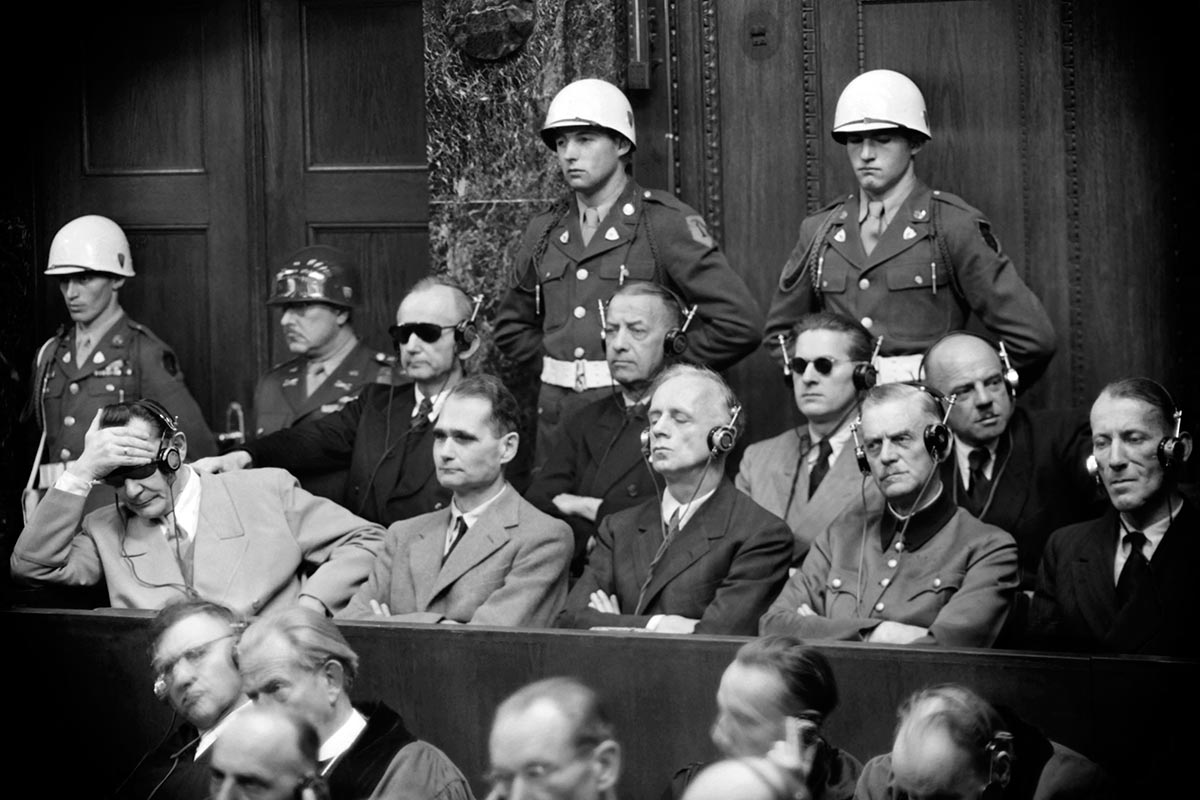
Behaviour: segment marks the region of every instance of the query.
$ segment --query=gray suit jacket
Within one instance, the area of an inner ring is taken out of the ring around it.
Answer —
[[[735,486],[772,514],[784,519],[794,536],[793,565],[801,562],[814,541],[841,514],[851,506],[863,506],[864,478],[856,463],[852,439],[843,446],[828,473],[812,497],[808,497],[808,467],[801,464],[801,436],[807,433],[803,426],[748,446],[743,456],[735,482]],[[867,477],[865,481],[865,494],[868,507],[874,510],[882,509],[883,499],[874,481]]]
[[[449,507],[395,523],[387,531],[385,545],[368,579],[338,616],[342,618],[378,619],[370,607],[370,599],[387,605],[394,621],[436,623],[445,620],[478,625],[548,627],[565,603],[567,587],[567,573],[573,547],[572,532],[565,522],[548,516],[523,499],[510,484],[504,493],[466,533],[442,564],[446,532],[452,519]]]

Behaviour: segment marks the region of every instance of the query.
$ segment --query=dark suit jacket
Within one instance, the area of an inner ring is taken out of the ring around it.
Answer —
[[[695,633],[756,636],[758,620],[786,581],[793,548],[791,532],[783,521],[765,510],[723,478],[715,492],[679,532],[650,578],[641,608],[636,608],[641,588],[650,572],[649,566],[664,535],[658,498],[606,517],[599,529],[597,540],[582,576],[572,589],[558,623],[560,627],[590,628],[600,626],[644,627],[654,614],[673,614],[699,620]],[[623,614],[601,613],[588,608],[589,595],[598,589],[616,595]]]
[[[1022,590],[1032,590],[1036,582],[1038,567],[1047,540],[1052,532],[1067,525],[1096,517],[1103,513],[1107,503],[1086,469],[1085,460],[1091,452],[1090,427],[1084,411],[1028,411],[1018,406],[1011,417],[1005,436],[1001,437],[993,470],[994,492],[982,511],[970,508],[966,500],[966,490],[954,454],[941,464],[943,485],[949,488],[957,503],[977,517],[1010,533],[1017,542]]]
[[[648,426],[644,405],[628,416],[622,398],[617,394],[588,405],[569,418],[564,425],[561,440],[530,487],[526,498],[544,512],[565,520],[573,528],[575,547],[571,568],[572,575],[580,575],[586,561],[586,542],[596,535],[600,521],[611,513],[634,506],[657,494],[654,479],[641,451],[640,434]],[[553,504],[553,497],[563,493],[602,498],[595,523],[577,515],[562,515]]]
[[[1031,609],[1031,643],[1050,648],[1195,657],[1199,654],[1189,602],[1193,599],[1196,565],[1200,560],[1200,514],[1194,504],[1186,501],[1156,549],[1150,563],[1153,581],[1141,587],[1124,608],[1117,608],[1114,567],[1120,524],[1114,509],[1099,519],[1063,528],[1052,535],[1046,548]]]
[[[338,412],[279,431],[246,446],[255,466],[275,466],[297,472],[349,468],[342,505],[365,518],[385,525],[445,507],[451,494],[437,483],[432,454],[433,435],[431,426],[416,434],[409,431],[415,400],[415,388],[369,384],[363,388],[362,393]]]

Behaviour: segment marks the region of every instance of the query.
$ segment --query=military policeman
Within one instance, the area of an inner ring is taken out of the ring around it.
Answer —
[[[665,285],[687,302],[690,313],[686,359],[723,370],[749,353],[761,342],[762,316],[742,277],[732,268],[709,235],[702,216],[669,193],[641,188],[628,174],[629,161],[637,142],[631,103],[617,87],[598,79],[583,79],[565,86],[550,103],[541,138],[555,154],[571,193],[551,209],[533,218],[524,235],[516,262],[517,284],[510,289],[496,314],[495,337],[500,350],[520,363],[542,358],[536,462],[541,465],[552,448],[556,428],[570,413],[615,390],[601,340],[600,306],[628,279],[656,281]]]
[[[45,436],[39,448],[35,488],[48,489],[83,450],[85,433],[100,407],[150,395],[178,412],[193,456],[214,455],[216,442],[186,385],[173,350],[145,326],[128,318],[117,297],[126,280],[135,276],[128,240],[120,227],[109,218],[89,214],[73,220],[61,228],[51,243],[46,274],[56,278],[73,325],[62,328],[39,349],[35,362],[33,407]],[[37,493],[28,492],[26,507],[30,512]]]
[[[915,379],[921,352],[945,333],[964,328],[970,315],[975,315],[996,340],[1006,341],[1013,365],[1022,374],[1024,388],[1042,374],[1055,350],[1055,333],[1045,310],[1001,248],[983,214],[952,193],[930,189],[916,177],[914,157],[931,138],[923,95],[908,77],[890,70],[872,70],[859,75],[847,85],[837,102],[832,137],[846,148],[860,191],[841,198],[803,221],[798,242],[784,267],[769,313],[764,337],[773,348],[804,313],[825,308],[858,320],[875,336],[883,336],[880,381]]]

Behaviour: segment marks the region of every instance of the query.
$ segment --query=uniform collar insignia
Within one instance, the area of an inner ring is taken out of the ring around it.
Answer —
[[[619,240],[620,236],[616,229],[611,227],[605,232],[605,239],[609,241],[614,241]]]
[[[838,242],[845,242],[846,238],[845,230],[840,228],[834,235],[834,240]]]
[[[910,226],[906,226],[904,230],[902,235],[904,240],[909,240],[915,238],[917,235],[916,231]]]

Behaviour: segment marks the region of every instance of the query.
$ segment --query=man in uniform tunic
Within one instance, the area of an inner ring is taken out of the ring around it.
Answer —
[[[859,320],[875,337],[883,336],[880,382],[916,379],[920,354],[940,336],[965,327],[969,316],[976,316],[994,339],[1006,342],[1014,367],[1020,371],[1026,388],[1043,373],[1055,350],[1055,333],[1045,310],[1001,248],[985,216],[956,195],[926,187],[915,175],[915,156],[931,138],[924,99],[918,87],[905,75],[888,70],[871,70],[851,80],[839,98],[831,136],[846,148],[860,191],[841,198],[803,221],[797,243],[784,267],[768,316],[764,339],[773,348],[805,312],[828,309]]]
[[[599,302],[605,302],[628,279],[656,281],[669,287],[694,311],[686,359],[722,371],[752,351],[761,342],[762,314],[743,280],[717,248],[701,216],[670,193],[641,188],[627,173],[628,160],[637,143],[630,101],[616,86],[594,78],[568,84],[552,101],[542,131],[543,141],[554,151],[571,193],[553,208],[535,217],[525,232],[516,261],[517,281],[499,306],[495,328],[497,346],[518,363],[542,358],[535,468],[542,465],[553,448],[559,423],[574,411],[614,390],[599,330]]]
[[[127,317],[117,297],[126,280],[135,276],[128,240],[120,227],[109,218],[87,214],[68,223],[59,230],[51,244],[46,274],[56,278],[73,325],[61,329],[39,348],[35,361],[33,407],[45,436],[39,448],[37,470],[24,502],[28,520],[42,491],[49,489],[84,449],[84,436],[97,411],[107,405],[148,396],[156,398],[180,414],[193,456],[214,455],[216,442],[186,384],[173,350],[146,327]],[[112,499],[112,492],[96,492],[92,507]]]
[[[355,398],[366,383],[391,383],[390,358],[359,339],[353,327],[352,314],[358,298],[358,285],[355,267],[348,254],[336,248],[316,244],[296,251],[277,273],[268,305],[281,307],[280,324],[286,346],[295,357],[279,365],[261,377],[255,390],[253,435],[262,436],[310,419],[318,419],[337,411]],[[344,468],[326,471],[301,471],[297,476],[306,490],[333,499],[341,499],[346,475]]]

